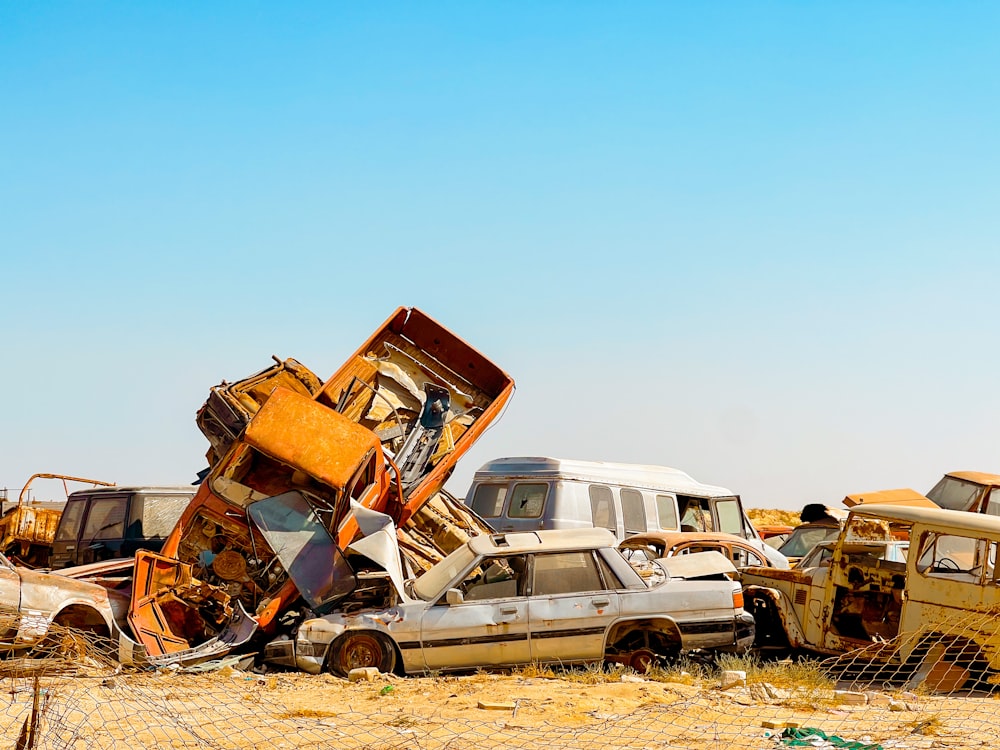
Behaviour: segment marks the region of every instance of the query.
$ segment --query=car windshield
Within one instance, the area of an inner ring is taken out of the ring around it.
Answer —
[[[430,602],[440,595],[443,589],[458,576],[470,567],[476,556],[467,545],[463,545],[452,552],[440,562],[432,567],[415,581],[412,588],[413,594],[418,598]]]
[[[974,503],[982,488],[978,485],[953,477],[945,476],[925,495],[942,508],[954,510],[968,511],[973,510]]]
[[[778,551],[788,557],[801,557],[808,553],[818,543],[835,539],[839,534],[840,530],[839,526],[800,526],[795,529],[785,543],[779,547]]]
[[[290,492],[253,503],[247,508],[250,517],[276,554],[303,597],[312,609],[321,613],[337,601],[352,592],[356,583],[354,572],[327,530],[318,520],[312,508],[299,492]]]

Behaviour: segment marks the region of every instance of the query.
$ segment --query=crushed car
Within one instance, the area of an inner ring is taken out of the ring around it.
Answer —
[[[517,666],[529,663],[572,664],[612,661],[645,671],[654,662],[691,650],[745,651],[754,640],[752,617],[743,609],[740,585],[726,577],[735,568],[718,552],[706,552],[656,562],[653,575],[643,578],[616,547],[616,537],[607,529],[574,529],[480,535],[472,538],[415,580],[395,577],[395,586],[382,588],[384,599],[375,606],[356,606],[365,599],[354,596],[341,599],[334,610],[304,619],[291,635],[275,638],[265,648],[265,662],[315,673],[326,671],[343,676],[361,666],[406,674]],[[318,588],[312,612],[323,612],[323,588]]]
[[[323,614],[356,589],[357,570],[367,568],[364,558],[348,561],[344,551],[361,533],[351,504],[387,515],[402,532],[407,559],[413,571],[429,569],[452,546],[464,542],[462,530],[454,534],[451,519],[460,518],[472,534],[477,532],[475,514],[457,509],[442,488],[458,460],[499,414],[514,391],[514,381],[493,363],[420,310],[399,307],[325,383],[296,361],[286,360],[240,383],[215,387],[196,420],[209,439],[210,469],[159,553],[139,551],[135,559],[128,620],[133,634],[153,664],[197,657],[198,651],[226,641],[248,618],[264,639],[287,627],[286,612],[304,607]],[[303,526],[312,530],[309,539],[301,536]]]
[[[761,553],[759,549],[743,538],[732,534],[704,532],[645,532],[628,537],[618,545],[627,559],[641,559],[652,560],[707,551],[717,551],[731,561],[736,569],[747,567],[779,567]]]
[[[946,509],[862,503],[853,507],[828,556],[813,553],[798,566],[786,571],[761,568],[743,570],[745,602],[756,621],[756,647],[763,650],[803,650],[820,654],[842,654],[864,648],[868,659],[892,660],[914,672],[930,657],[955,667],[954,672],[979,681],[1000,671],[1000,632],[995,613],[1000,610],[1000,566],[996,565],[1000,536],[1000,518]],[[903,537],[909,540],[904,561],[898,558]],[[928,644],[938,644],[934,654]]]
[[[96,584],[15,565],[0,553],[0,653],[20,653],[44,643],[54,624],[99,637],[109,638],[121,632],[128,606],[128,596]]]

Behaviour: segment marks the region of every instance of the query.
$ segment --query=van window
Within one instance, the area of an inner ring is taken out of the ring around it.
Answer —
[[[508,508],[507,518],[536,518],[540,516],[544,507],[548,486],[543,483],[538,484],[519,484],[515,485]]]
[[[485,518],[494,518],[500,516],[508,489],[506,484],[482,484],[477,487],[473,496],[472,509]]]
[[[75,541],[78,536],[83,515],[87,501],[86,497],[82,498],[69,500],[59,522],[58,533],[54,540],[58,541]]]
[[[642,495],[639,491],[632,489],[620,489],[620,495],[621,499],[625,532],[628,535],[642,532],[646,530],[646,521]]]
[[[743,536],[742,515],[740,506],[736,498],[723,498],[715,501],[715,508],[719,523],[719,531],[736,535]]]
[[[987,515],[1000,516],[1000,488],[993,488],[990,492],[987,506],[985,511]]]
[[[119,497],[97,498],[92,501],[83,534],[83,539],[120,539],[124,537],[124,525],[126,514],[127,497]]]
[[[589,485],[589,494],[591,503],[592,519],[593,526],[599,528],[607,528],[617,535],[617,525],[613,501],[613,494],[609,487],[597,485]]]
[[[952,535],[939,532],[931,532],[923,535],[920,554],[916,566],[918,571],[926,576],[941,577],[968,582],[978,582],[981,577],[988,562],[987,548],[989,544],[986,540]]]
[[[658,518],[659,528],[666,530],[674,530],[678,529],[676,506],[673,497],[668,495],[656,495],[656,503]]]

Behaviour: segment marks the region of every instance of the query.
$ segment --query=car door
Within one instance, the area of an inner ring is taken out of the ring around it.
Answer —
[[[16,569],[0,554],[0,644],[8,644],[13,643],[19,626],[20,618],[19,609],[20,605],[21,580]]]
[[[461,596],[452,595],[452,604],[448,600],[448,591],[443,592],[438,600],[428,606],[421,618],[420,636],[424,667],[428,670],[437,670],[522,664],[530,662],[525,568],[527,564],[523,555],[479,558],[452,590],[459,592]]]
[[[533,554],[530,596],[528,600],[528,612],[531,634],[531,660],[542,662],[570,662],[600,660],[604,655],[604,635],[607,628],[619,615],[620,605],[617,589],[619,585],[613,574],[599,559],[593,549]]]

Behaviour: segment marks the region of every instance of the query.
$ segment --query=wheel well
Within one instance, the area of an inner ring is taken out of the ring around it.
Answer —
[[[680,631],[676,624],[672,620],[660,618],[650,618],[616,623],[609,631],[606,638],[606,647],[619,647],[623,644],[627,644],[637,634],[656,634],[664,646],[679,650],[682,642]]]
[[[106,622],[100,613],[95,609],[85,605],[75,604],[67,607],[59,612],[54,619],[53,623],[64,627],[93,634],[102,637],[108,637],[110,633]]]

